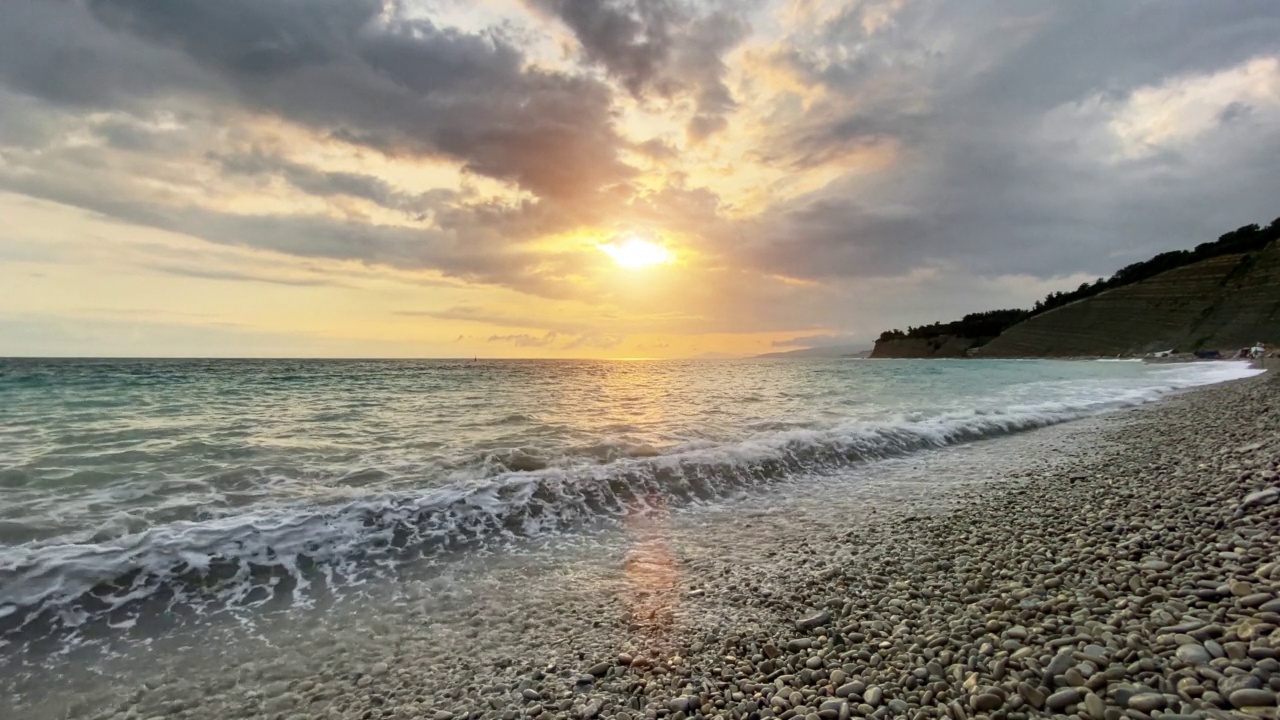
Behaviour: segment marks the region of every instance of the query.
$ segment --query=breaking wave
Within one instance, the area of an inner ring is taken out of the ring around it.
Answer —
[[[270,506],[230,511],[223,516],[144,527],[124,513],[85,543],[36,542],[0,549],[0,635],[34,626],[72,628],[97,618],[118,622],[120,614],[146,601],[186,604],[255,605],[285,596],[302,599],[311,590],[332,588],[370,568],[383,568],[405,560],[572,531],[660,508],[677,508],[723,500],[752,489],[834,472],[857,464],[1039,428],[1153,400],[1173,390],[1252,374],[1241,365],[1225,364],[1193,371],[1174,369],[1160,386],[1097,394],[1092,398],[905,418],[894,423],[851,423],[825,429],[775,429],[736,443],[681,448],[659,455],[650,449],[606,462],[568,467],[545,467],[528,458],[505,459],[514,470],[414,492],[383,493],[339,504]]]

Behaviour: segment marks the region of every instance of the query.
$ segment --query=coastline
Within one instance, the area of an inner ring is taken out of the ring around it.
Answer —
[[[636,518],[598,547],[565,550],[543,561],[513,564],[455,598],[425,583],[414,598],[390,598],[381,618],[335,612],[308,636],[281,633],[263,649],[246,648],[255,660],[227,656],[222,674],[175,667],[121,691],[105,708],[91,699],[49,702],[21,717],[181,718],[568,717],[769,717],[838,720],[847,716],[1010,719],[1062,713],[1105,720],[1190,714],[1230,718],[1237,700],[1250,717],[1275,717],[1275,690],[1280,690],[1279,503],[1280,417],[1268,412],[1280,386],[1272,374],[1193,390],[1150,406],[861,468],[849,483],[828,482],[807,498],[787,498],[783,489],[753,501],[754,509]]]

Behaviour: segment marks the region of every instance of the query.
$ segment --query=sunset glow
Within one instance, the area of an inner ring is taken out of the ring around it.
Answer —
[[[657,243],[633,236],[616,243],[600,245],[600,249],[612,258],[618,266],[629,269],[638,269],[672,262],[674,257],[670,250]]]
[[[1174,15],[1126,9],[1130,3],[1012,2],[982,11],[936,0],[589,0],[167,0],[162,12],[143,0],[0,3],[0,288],[0,355],[691,358],[870,347],[881,332],[993,308],[1018,308],[1162,251],[1194,246],[1225,228],[1272,217],[1280,140],[1279,4],[1254,3],[1236,13],[1193,2]]]

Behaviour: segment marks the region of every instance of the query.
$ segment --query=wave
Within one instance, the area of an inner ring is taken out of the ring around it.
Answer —
[[[1240,365],[1170,367],[1157,386],[1121,391],[1099,389],[1092,397],[996,409],[958,411],[877,424],[853,423],[825,429],[778,429],[736,443],[682,448],[658,455],[647,449],[605,463],[550,468],[527,456],[502,459],[520,469],[419,491],[381,494],[340,504],[275,506],[140,529],[128,516],[81,543],[34,543],[0,550],[0,635],[35,625],[70,628],[159,597],[169,603],[259,605],[284,592],[300,598],[317,582],[328,588],[369,568],[383,568],[400,560],[571,531],[660,508],[675,508],[723,500],[751,489],[837,471],[851,465],[1033,429],[1152,401],[1176,389],[1248,376],[1255,372]]]

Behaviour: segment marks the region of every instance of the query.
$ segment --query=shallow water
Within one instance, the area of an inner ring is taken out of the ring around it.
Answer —
[[[226,717],[219,704],[231,698],[255,708],[253,697],[268,698],[274,682],[367,672],[378,662],[411,667],[415,677],[429,692],[459,681],[455,669],[508,657],[517,663],[544,660],[543,650],[554,645],[595,660],[625,648],[669,644],[672,655],[693,638],[778,621],[766,612],[729,614],[715,597],[690,597],[685,590],[702,583],[697,574],[725,562],[759,569],[758,593],[784,595],[795,590],[790,571],[771,567],[768,555],[774,547],[864,528],[876,517],[909,508],[912,513],[944,512],[956,487],[995,481],[1028,469],[1040,471],[1096,453],[1092,425],[1078,423],[1016,436],[939,449],[805,478],[801,488],[785,483],[727,501],[672,510],[645,510],[589,535],[564,535],[529,541],[506,553],[467,553],[442,561],[398,566],[397,572],[334,597],[268,611],[225,610],[178,627],[133,626],[107,641],[84,643],[49,656],[27,656],[0,674],[0,717],[91,717],[105,705],[137,706],[143,718],[197,703],[219,708],[208,717]],[[854,543],[850,555],[879,550],[873,546]],[[484,685],[488,679],[478,675],[467,682]],[[577,663],[579,671],[594,660]]]
[[[713,512],[722,520],[821,495],[840,477],[842,492],[887,500],[929,481],[890,469],[921,452],[1070,420],[1154,400],[1172,391],[1253,373],[1236,362],[1177,365],[1049,361],[865,361],[603,362],[39,361],[0,361],[0,638],[0,663],[36,686],[45,672],[97,675],[112,656],[131,657],[130,647],[165,648],[176,657],[200,657],[186,645],[217,654],[236,643],[208,643],[218,633],[263,633],[263,617],[342,617],[416,587],[425,617],[445,614],[441,598],[475,583],[458,578],[515,576],[515,585],[529,568],[562,568],[563,553],[592,549],[590,568],[611,567],[608,553],[629,553],[629,536],[655,522]]]

